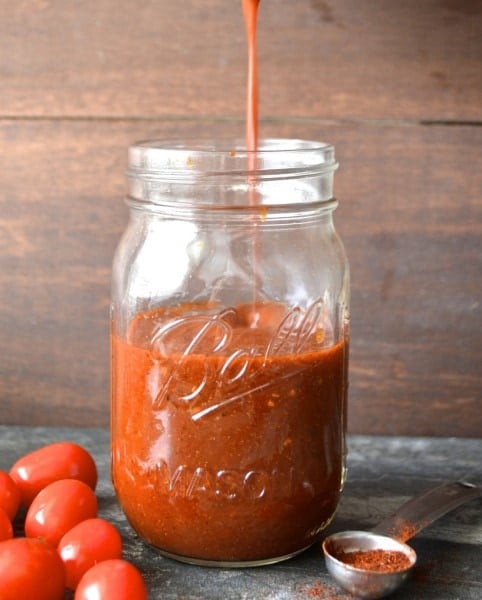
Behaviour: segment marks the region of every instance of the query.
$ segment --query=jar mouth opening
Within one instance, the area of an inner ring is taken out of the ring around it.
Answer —
[[[128,156],[128,177],[133,178],[152,178],[179,181],[220,176],[241,177],[256,177],[260,179],[281,179],[310,174],[317,175],[334,171],[338,165],[335,159],[335,150],[331,144],[308,140],[281,138],[261,138],[256,151],[248,150],[244,141],[240,139],[209,139],[193,138],[180,140],[148,140],[137,142],[129,147]]]

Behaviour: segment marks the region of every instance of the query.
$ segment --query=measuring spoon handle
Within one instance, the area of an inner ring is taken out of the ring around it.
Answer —
[[[403,542],[409,539],[431,523],[462,504],[478,497],[482,496],[482,487],[461,481],[457,481],[440,485],[406,502],[395,513],[378,524],[372,531],[381,535],[387,535]]]

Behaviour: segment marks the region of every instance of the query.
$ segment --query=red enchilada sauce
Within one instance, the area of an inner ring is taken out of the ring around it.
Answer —
[[[113,480],[123,508],[131,524],[142,537],[167,553],[196,559],[228,562],[265,560],[292,554],[313,543],[336,509],[342,484],[343,462],[343,416],[346,369],[346,348],[343,342],[324,348],[327,333],[319,327],[320,303],[304,314],[296,310],[289,313],[279,304],[243,306],[206,316],[206,307],[189,306],[139,315],[130,326],[127,342],[113,335],[114,428],[113,433]]]
[[[214,306],[187,304],[174,308],[165,308],[137,315],[124,333],[112,328],[112,473],[117,494],[127,518],[140,536],[169,555],[197,562],[258,563],[290,556],[314,543],[335,512],[343,481],[347,343],[337,340],[324,316],[322,301],[315,302],[304,312],[296,307],[288,311],[282,304],[257,302],[257,287],[254,281],[253,303],[222,310]],[[259,0],[243,0],[249,53],[248,74],[247,125],[248,170],[256,170],[257,130],[256,19]],[[260,245],[255,221],[251,231],[253,262],[258,265]],[[250,205],[258,203],[254,185],[248,191]]]
[[[258,144],[258,91],[257,68],[256,33],[257,15],[259,4],[259,0],[242,0],[242,5],[248,45],[248,68],[247,87],[246,110],[246,148],[250,151],[256,151]]]

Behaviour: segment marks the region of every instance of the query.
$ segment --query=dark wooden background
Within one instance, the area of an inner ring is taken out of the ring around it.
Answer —
[[[341,167],[335,178],[340,205],[335,219],[351,260],[353,320],[349,427],[351,432],[398,435],[482,436],[482,285],[482,0],[262,0],[259,24],[262,135],[321,139],[335,144]],[[107,426],[109,418],[109,366],[108,313],[111,257],[127,216],[123,200],[127,145],[135,140],[154,137],[205,135],[243,135],[246,48],[239,0],[101,0],[0,0],[0,423]]]

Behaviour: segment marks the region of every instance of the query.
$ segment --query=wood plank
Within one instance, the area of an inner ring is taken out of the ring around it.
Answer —
[[[71,116],[138,117],[210,115],[243,116],[246,52],[240,2],[232,1],[226,11],[226,0],[183,0],[179,2],[163,0],[135,3],[119,0],[73,2],[33,0],[0,1],[0,116]],[[481,121],[482,99],[482,3],[477,0],[373,0],[367,3],[356,0],[299,0],[295,2],[268,0],[261,2],[259,25],[259,52],[261,81],[261,116],[270,117],[353,119],[389,119]]]
[[[482,432],[480,401],[482,389],[481,298],[482,171],[477,169],[482,141],[482,128],[429,126],[322,125],[316,121],[300,123],[262,123],[261,134],[322,139],[335,143],[342,166],[335,178],[340,205],[335,218],[351,261],[353,322],[349,427],[352,432],[389,434],[481,436]],[[123,200],[126,145],[143,138],[202,135],[240,135],[241,124],[224,120],[182,121],[13,120],[0,122],[0,154],[2,158],[2,193],[0,197],[0,417],[2,423],[73,425],[106,425],[108,421],[108,318],[110,267],[113,250],[127,218]]]

